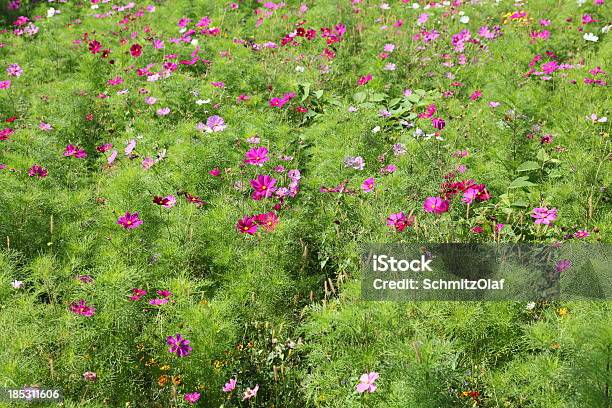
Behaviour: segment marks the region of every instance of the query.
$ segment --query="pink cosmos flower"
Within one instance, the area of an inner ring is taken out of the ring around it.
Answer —
[[[362,183],[361,188],[363,191],[367,193],[372,191],[374,189],[375,179],[371,177],[367,179]]]
[[[161,116],[165,116],[169,114],[171,110],[167,107],[163,107],[165,108],[161,108],[156,111],[157,115]]]
[[[19,77],[23,74],[23,70],[20,66],[19,64],[11,64],[7,67],[6,71],[9,76],[18,77]]]
[[[143,221],[139,219],[139,215],[138,212],[131,213],[127,211],[124,215],[118,218],[117,223],[126,229],[134,229],[140,226],[143,222]]]
[[[77,146],[70,144],[68,145],[67,145],[63,154],[66,157],[84,158],[87,157],[87,153],[83,150],[78,148]]]
[[[3,80],[5,81],[0,81],[0,89],[9,89],[11,86],[11,81],[9,80]]]
[[[107,159],[107,162],[109,166],[114,162],[118,154],[118,152],[117,150],[113,150],[110,155]]]
[[[147,157],[142,161],[141,165],[144,170],[148,170],[149,169],[155,164],[155,162],[151,157]]]
[[[279,221],[278,216],[273,212],[266,213],[258,214],[254,217],[255,222],[265,230],[269,232],[274,230]]]
[[[231,392],[236,388],[237,380],[233,378],[231,378],[224,386],[222,389],[222,391],[227,393],[230,392]]]
[[[7,140],[8,140],[10,135],[14,134],[14,129],[10,128],[3,128],[5,129],[0,129],[0,141]]]
[[[441,214],[448,211],[449,207],[449,201],[443,199],[439,197],[428,197],[423,204],[423,210],[430,213]]]
[[[147,291],[142,289],[137,288],[133,288],[135,289],[132,289],[132,294],[129,298],[129,300],[134,301],[138,301],[144,296],[147,294]]]
[[[445,128],[445,123],[444,119],[440,118],[432,118],[431,122],[432,122],[433,127],[436,129],[441,130]]]
[[[579,230],[573,234],[574,237],[578,239],[580,239],[585,238],[590,236],[589,232],[586,230]]]
[[[237,230],[241,233],[245,234],[254,235],[258,228],[258,224],[255,222],[254,217],[249,216],[245,216],[237,222],[236,227]]]
[[[53,130],[53,126],[51,124],[47,123],[41,121],[39,124],[39,129],[43,130],[44,131],[49,131]]]
[[[152,305],[157,306],[165,304],[167,304],[169,300],[166,298],[156,298],[151,300],[150,299],[149,304]]]
[[[254,397],[256,397],[259,387],[258,383],[253,389],[249,388],[246,389],[243,395],[242,401],[243,400],[249,400]]]
[[[395,228],[397,232],[401,232],[407,227],[413,225],[414,221],[414,216],[407,217],[403,212],[398,212],[400,213],[395,213],[390,215],[387,219],[387,226]]]
[[[559,273],[561,273],[567,270],[572,267],[572,263],[570,260],[566,259],[562,259],[557,262],[555,266],[555,271]]]
[[[371,373],[362,374],[360,378],[360,383],[356,387],[356,392],[361,393],[367,392],[372,393],[376,391],[377,387],[374,382],[379,378],[379,374],[376,372],[369,372]]]
[[[246,154],[244,162],[248,164],[255,165],[260,167],[269,160],[268,153],[268,149],[264,147],[251,148]]]
[[[249,181],[254,190],[252,197],[255,200],[260,200],[264,198],[268,198],[272,196],[272,195],[276,189],[275,184],[277,180],[268,175],[260,175],[255,179]]]
[[[470,99],[474,101],[475,101],[481,98],[482,96],[482,91],[478,90],[476,90],[470,95]]]
[[[95,308],[87,305],[85,300],[81,299],[80,301],[74,302],[70,304],[69,309],[73,313],[88,317],[92,317],[95,313]]]
[[[358,85],[362,86],[366,84],[372,80],[373,78],[373,77],[370,73],[359,78],[357,82],[358,84]]]
[[[184,338],[178,333],[173,336],[168,336],[166,344],[170,346],[168,350],[169,352],[174,353],[179,357],[183,357],[188,356],[191,352],[193,348],[189,345],[190,341]]]
[[[553,208],[549,210],[547,207],[537,207],[532,210],[531,217],[535,219],[535,224],[540,224],[549,225],[556,220],[557,216],[557,209]]]
[[[84,380],[92,382],[95,382],[97,379],[97,375],[95,372],[87,371],[83,373],[83,376]]]
[[[200,398],[200,393],[196,392],[192,392],[194,393],[188,393],[184,395],[184,397],[185,401],[192,405],[196,403]]]
[[[31,177],[37,177],[40,179],[47,177],[48,173],[46,169],[41,166],[34,164],[28,171],[28,175]]]
[[[124,151],[125,155],[130,155],[136,146],[137,142],[135,139],[133,139],[129,141]]]
[[[464,203],[471,204],[477,197],[480,192],[481,191],[476,188],[468,188],[463,194],[462,202],[463,201]]]
[[[139,57],[142,53],[142,46],[138,44],[133,44],[130,48],[130,53],[132,56],[133,57]]]
[[[219,116],[215,115],[208,118],[206,123],[203,127],[202,125],[203,130],[209,133],[212,132],[220,132],[224,130],[227,126],[225,123],[223,118]]]

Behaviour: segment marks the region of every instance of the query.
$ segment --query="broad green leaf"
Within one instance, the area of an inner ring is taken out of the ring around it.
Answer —
[[[541,168],[541,166],[539,163],[532,161],[526,161],[519,166],[516,171],[519,172],[537,170]]]

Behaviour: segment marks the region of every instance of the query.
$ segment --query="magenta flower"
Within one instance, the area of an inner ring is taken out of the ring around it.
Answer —
[[[549,225],[556,220],[557,216],[557,209],[553,208],[549,210],[547,207],[537,207],[532,210],[531,217],[535,219],[535,224],[540,224]]]
[[[423,210],[430,213],[441,214],[448,211],[449,207],[449,201],[443,199],[439,197],[428,197],[423,204]]]
[[[188,393],[184,395],[184,397],[185,401],[192,405],[196,403],[200,398],[200,393],[196,392],[192,392],[194,393]]]
[[[471,204],[478,196],[480,192],[481,191],[476,188],[468,188],[463,194],[463,196],[462,200],[464,203]]]
[[[48,173],[48,171],[44,168],[38,165],[34,164],[28,171],[28,175],[31,177],[37,177],[40,179],[47,177]]]
[[[445,128],[445,123],[444,119],[436,117],[437,118],[432,118],[431,122],[433,127],[438,130],[441,130]]]
[[[166,344],[170,346],[168,350],[169,352],[174,353],[179,357],[183,357],[188,356],[191,352],[193,348],[189,345],[190,341],[184,338],[178,333],[174,336],[168,336]]]
[[[374,382],[379,378],[379,374],[375,372],[370,372],[369,374],[365,374],[361,375],[360,379],[360,383],[356,387],[356,392],[361,393],[367,392],[372,393],[376,391],[377,387]]]
[[[573,234],[574,237],[578,239],[580,239],[585,238],[590,236],[589,232],[586,230],[579,230]]]
[[[69,309],[73,313],[88,317],[90,317],[94,315],[96,309],[93,307],[87,305],[85,301],[86,300],[81,299],[80,301],[74,302],[70,304]]]
[[[10,128],[3,128],[5,129],[0,129],[0,141],[8,140],[10,135],[14,134],[14,129]]]
[[[256,148],[252,148],[246,153],[244,162],[248,164],[255,165],[260,167],[269,160],[268,153],[268,149],[265,147],[258,147]]]
[[[165,304],[167,304],[169,300],[166,298],[156,298],[151,300],[150,299],[149,304],[152,305],[157,306]]]
[[[358,84],[358,85],[362,86],[366,84],[372,80],[373,78],[373,77],[370,73],[359,78],[357,82]]]
[[[129,297],[129,300],[134,301],[138,301],[144,296],[147,294],[147,291],[143,289],[135,288],[133,289],[132,290],[132,296]]]
[[[249,388],[246,389],[243,395],[242,401],[243,400],[249,400],[254,397],[256,397],[259,387],[258,383],[253,389]]]
[[[83,150],[78,148],[79,147],[74,145],[70,144],[68,145],[67,145],[63,154],[66,157],[84,158],[87,157],[87,153]]]
[[[230,392],[231,392],[236,388],[237,380],[233,378],[226,383],[222,389],[222,391],[227,393]]]
[[[258,214],[254,217],[255,222],[267,231],[270,232],[274,230],[279,221],[278,216],[273,212],[266,213]]]
[[[0,89],[9,89],[11,86],[11,81],[9,80],[3,80],[5,81],[0,81]]]
[[[398,232],[402,232],[406,227],[411,226],[414,222],[414,216],[407,217],[402,211],[398,213],[394,213],[390,215],[387,219],[387,226],[394,228]]]
[[[567,270],[572,267],[572,263],[570,260],[566,259],[562,259],[557,262],[555,266],[555,271],[559,273],[563,272]]]
[[[246,216],[239,220],[236,225],[236,229],[240,232],[244,234],[254,235],[258,228],[258,224],[255,222],[254,217],[248,216]]]
[[[249,181],[254,190],[252,197],[255,200],[260,200],[264,198],[268,198],[272,196],[272,195],[276,189],[275,184],[277,180],[268,175],[260,175],[255,179]]]
[[[134,229],[140,226],[143,222],[143,221],[139,219],[139,215],[138,212],[131,213],[127,211],[124,215],[118,218],[117,223],[122,226],[126,229]]]
[[[367,193],[372,191],[374,189],[375,179],[371,177],[367,179],[362,183],[361,188],[363,191]]]
[[[88,381],[93,382],[97,380],[97,375],[95,372],[87,371],[83,373],[83,376],[84,380]]]
[[[170,208],[174,207],[176,204],[176,200],[175,196],[171,195],[169,195],[165,197],[157,196],[154,197],[153,200],[154,203],[162,206],[169,209]]]

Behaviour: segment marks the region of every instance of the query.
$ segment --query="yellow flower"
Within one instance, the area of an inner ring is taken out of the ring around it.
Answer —
[[[568,314],[569,312],[568,308],[564,307],[557,309],[557,314],[561,317],[562,317]]]
[[[166,365],[161,366],[160,369],[162,371],[168,371],[170,369],[170,365],[164,364]]]
[[[168,382],[168,378],[169,379],[167,375],[161,375],[158,379],[158,385],[161,387],[165,386]]]

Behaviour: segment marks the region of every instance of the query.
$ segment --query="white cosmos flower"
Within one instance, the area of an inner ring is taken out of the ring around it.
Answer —
[[[469,23],[470,19],[470,17],[465,15],[461,17],[459,21],[464,24],[465,24]]]
[[[585,33],[583,37],[585,41],[597,42],[599,39],[599,37],[592,33]]]

